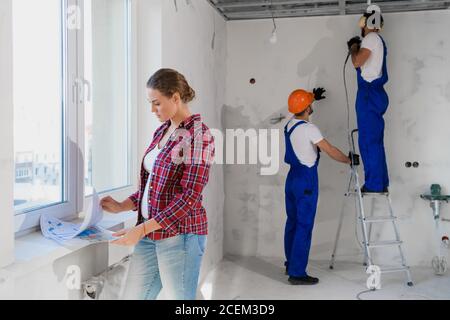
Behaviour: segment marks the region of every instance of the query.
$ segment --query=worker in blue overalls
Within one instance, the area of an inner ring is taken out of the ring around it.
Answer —
[[[350,158],[345,155],[338,149],[329,143],[322,135],[318,128],[308,120],[313,112],[312,103],[316,100],[321,100],[325,98],[322,94],[326,91],[322,88],[316,88],[312,93],[304,90],[295,90],[288,99],[289,111],[294,115],[286,126],[284,131],[286,148],[285,161],[290,167],[285,186],[285,200],[287,216],[284,241],[286,260],[285,264],[290,283],[294,285],[310,285],[318,283],[319,279],[309,276],[306,271],[311,243],[312,234],[318,199],[318,178],[319,150],[325,152],[332,158],[342,163],[351,164]]]
[[[384,131],[385,125],[383,117],[389,105],[389,99],[384,87],[388,80],[387,65],[386,63],[387,51],[386,45],[379,33],[383,25],[383,18],[379,12],[379,24],[375,25],[376,20],[373,17],[374,11],[370,13],[365,13],[360,19],[359,24],[363,38],[362,42],[356,37],[351,39],[348,44],[352,59],[353,64],[356,68],[357,74],[358,90],[356,100],[356,105],[357,121],[359,132],[359,147],[364,166],[365,176],[365,183],[361,191],[365,193],[375,192],[376,193],[388,193],[389,181],[384,144]]]

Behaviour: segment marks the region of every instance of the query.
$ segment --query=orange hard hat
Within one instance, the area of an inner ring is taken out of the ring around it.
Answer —
[[[314,94],[301,89],[300,89],[293,91],[289,97],[288,102],[289,112],[295,114],[300,113],[307,109],[314,101]]]

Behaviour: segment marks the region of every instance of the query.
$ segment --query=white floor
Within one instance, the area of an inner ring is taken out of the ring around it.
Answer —
[[[284,299],[356,299],[359,293],[368,289],[365,285],[368,275],[365,274],[365,268],[359,263],[337,261],[334,271],[329,269],[329,261],[311,261],[308,270],[309,274],[320,278],[320,284],[313,286],[292,286],[287,281],[287,277],[284,273],[283,260],[274,258],[246,257],[228,256],[206,277],[199,288],[203,299],[223,300]],[[421,267],[413,267],[411,271],[415,286],[411,287],[406,286],[406,281],[404,273],[383,274],[381,282],[382,286],[381,290],[361,294],[360,299],[401,299],[405,300],[444,299],[450,299],[450,272],[443,276],[436,276],[431,268]]]

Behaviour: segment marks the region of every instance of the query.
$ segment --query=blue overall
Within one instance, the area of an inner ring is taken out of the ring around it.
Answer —
[[[383,117],[389,105],[389,99],[383,85],[388,81],[387,65],[386,64],[387,50],[385,42],[380,36],[383,43],[384,53],[382,71],[382,76],[374,81],[370,82],[365,81],[361,75],[361,69],[357,68],[358,91],[356,101],[357,122],[359,131],[359,147],[364,166],[365,176],[365,188],[371,191],[380,192],[389,187],[389,181],[384,144],[384,131],[385,125]]]
[[[288,132],[288,126],[286,126],[284,131],[286,148],[285,162],[291,166],[286,180],[285,191],[285,200],[287,216],[284,241],[286,260],[285,264],[290,276],[299,277],[307,276],[306,271],[311,243],[312,233],[316,212],[318,197],[318,167],[320,156],[318,152],[316,163],[310,169],[308,166],[301,164],[294,151],[290,137],[293,131],[299,126],[306,123],[305,121],[297,122]]]

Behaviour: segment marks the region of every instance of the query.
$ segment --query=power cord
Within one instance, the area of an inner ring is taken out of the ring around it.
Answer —
[[[347,131],[349,150],[352,150],[352,146],[353,146],[351,138],[350,119],[350,107],[348,89],[346,75],[346,67],[348,62],[351,55],[351,52],[349,51],[345,60],[343,68],[343,80],[345,92],[346,101],[347,115]],[[359,239],[357,228],[358,226],[358,218],[357,205],[355,202],[355,231],[355,238],[357,243],[360,248],[360,249],[364,251],[364,249]]]
[[[369,289],[371,290],[366,290],[361,292],[356,295],[357,300],[363,300],[365,299],[361,299],[361,295],[363,295],[363,294],[376,291],[376,289]]]
[[[349,51],[346,58],[343,69],[343,77],[345,92],[346,97],[347,115],[347,132],[349,148],[351,151],[352,147],[351,139],[350,120],[350,108],[348,90],[346,78],[346,67],[349,59],[351,55],[351,52]]]

